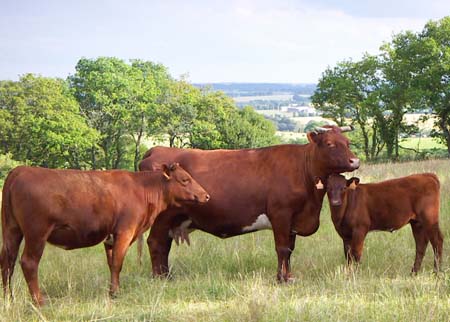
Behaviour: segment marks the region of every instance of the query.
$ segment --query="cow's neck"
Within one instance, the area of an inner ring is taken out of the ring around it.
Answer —
[[[141,186],[142,185],[145,203],[147,208],[146,217],[144,220],[147,224],[145,225],[152,225],[158,214],[167,209],[169,204],[167,196],[167,190],[165,182],[166,179],[159,173],[141,172],[145,176],[141,182]]]
[[[325,190],[318,190],[316,187],[316,177],[320,177],[323,181],[330,173],[326,172],[318,163],[314,158],[315,148],[313,144],[308,144],[304,146],[303,162],[304,166],[303,172],[304,178],[304,183],[309,191],[309,195],[313,194],[321,206],[325,194]]]

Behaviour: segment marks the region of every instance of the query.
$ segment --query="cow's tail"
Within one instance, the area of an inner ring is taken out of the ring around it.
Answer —
[[[11,278],[13,274],[16,260],[21,242],[23,238],[23,234],[14,216],[11,205],[11,198],[10,191],[13,180],[16,175],[16,173],[13,169],[7,177],[4,184],[2,194],[1,218],[2,234],[2,248],[0,254],[0,263],[2,275],[2,279],[4,295],[6,298],[8,286],[10,291],[11,296],[12,298]]]

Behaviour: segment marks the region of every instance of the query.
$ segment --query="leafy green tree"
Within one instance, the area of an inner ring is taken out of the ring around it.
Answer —
[[[273,123],[266,119],[261,115],[254,111],[253,107],[244,107],[243,109],[231,114],[227,122],[225,129],[226,136],[224,138],[224,147],[233,149],[246,148],[251,148],[267,146],[279,143],[279,139],[275,135],[276,129]]]
[[[435,120],[435,126],[437,130],[432,130],[432,135],[442,141],[447,147],[448,154],[450,157],[450,17],[446,17],[440,20],[428,22],[420,33],[415,34],[409,33],[403,33],[396,37],[404,40],[401,47],[397,45],[397,51],[404,51],[405,61],[414,77],[415,99],[418,108],[430,108]]]
[[[196,148],[211,149],[223,148],[225,147],[224,143],[227,133],[225,129],[230,115],[237,112],[236,106],[233,100],[220,91],[213,91],[209,88],[205,88],[200,91],[200,96],[196,104],[198,113],[197,117],[194,121],[194,126],[190,138],[191,146]]]
[[[130,144],[137,128],[134,124],[139,118],[139,113],[145,108],[144,104],[140,104],[138,97],[143,94],[141,86],[145,83],[144,90],[152,86],[151,82],[144,82],[142,72],[133,68],[122,60],[111,57],[101,57],[94,60],[81,58],[76,66],[76,73],[68,78],[74,94],[80,105],[82,113],[88,121],[90,126],[102,134],[99,142],[100,152],[95,145],[91,149],[91,164],[93,168],[104,168],[108,169],[121,168],[131,168],[132,156],[130,149]]]
[[[170,147],[187,147],[190,145],[189,136],[194,130],[194,122],[197,117],[198,113],[196,104],[200,96],[200,90],[196,88],[183,79],[170,83],[168,90],[168,94],[164,102],[160,107],[159,112],[162,120],[160,133],[168,137]]]
[[[383,77],[380,87],[382,109],[377,112],[377,118],[384,121],[381,125],[381,134],[386,144],[387,156],[390,159],[398,159],[399,155],[399,138],[402,131],[408,129],[404,122],[404,115],[408,112],[414,111],[415,107],[414,103],[416,98],[417,92],[413,84],[414,78],[409,60],[409,51],[405,49],[414,35],[410,32],[394,36],[391,42],[385,44],[381,47],[382,51],[380,64]]]
[[[320,79],[316,90],[312,97],[312,102],[318,110],[322,111],[324,116],[332,119],[339,125],[343,125],[350,120],[353,125],[356,125],[361,132],[362,148],[366,159],[369,160],[376,158],[380,151],[383,145],[379,128],[385,121],[380,100],[380,93],[381,79],[379,73],[379,62],[376,56],[365,55],[362,60],[356,62],[350,61],[344,61],[339,63],[333,68],[329,68],[325,71]]]
[[[131,66],[133,70],[135,90],[134,94],[130,98],[130,110],[131,116],[127,125],[129,134],[133,141],[134,159],[133,163],[135,172],[138,168],[138,164],[142,155],[141,150],[142,146],[142,142],[145,137],[158,135],[163,127],[164,122],[163,117],[163,104],[167,101],[169,93],[169,88],[173,81],[163,65],[147,61],[137,60],[132,60]]]
[[[82,168],[87,167],[86,161],[87,157],[86,152],[90,146],[95,145],[99,134],[94,130],[90,129],[81,115],[78,104],[69,91],[67,85],[63,80],[48,78],[27,74],[17,82],[0,82],[0,111],[5,117],[0,123],[0,133],[4,133],[2,148],[2,153],[11,153],[14,159],[22,162],[29,160],[31,164],[47,167],[59,167]]]

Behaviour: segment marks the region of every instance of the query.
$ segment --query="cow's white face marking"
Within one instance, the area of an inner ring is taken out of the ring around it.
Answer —
[[[272,229],[272,226],[270,221],[266,214],[260,214],[257,218],[255,222],[251,225],[243,227],[242,230],[243,232],[247,232],[251,231],[268,229]]]

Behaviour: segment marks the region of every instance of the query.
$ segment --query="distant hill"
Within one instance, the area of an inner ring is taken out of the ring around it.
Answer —
[[[208,86],[215,90],[219,90],[224,92],[228,95],[233,97],[246,96],[255,96],[272,95],[283,94],[312,95],[316,88],[316,84],[301,83],[297,84],[287,83],[194,83],[193,85],[200,88]]]

